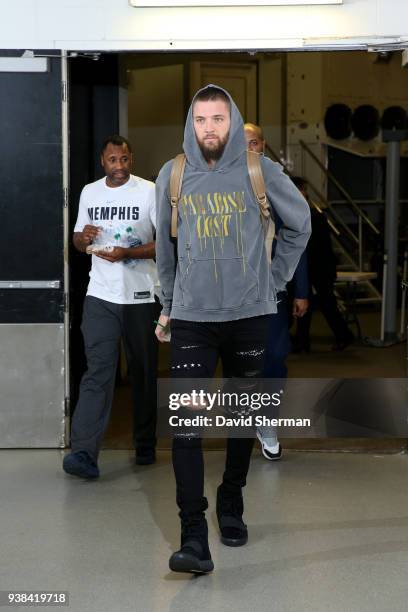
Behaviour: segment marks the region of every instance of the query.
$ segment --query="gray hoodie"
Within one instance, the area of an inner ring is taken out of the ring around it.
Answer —
[[[276,295],[292,277],[310,234],[310,219],[309,206],[289,178],[284,174],[280,165],[262,156],[262,167],[269,202],[282,221],[272,265],[268,263],[264,243],[264,234],[260,219],[259,207],[254,194],[247,171],[246,144],[242,118],[231,97],[231,123],[229,137],[222,156],[211,169],[203,156],[195,136],[191,104],[186,122],[183,147],[187,160],[178,212],[178,241],[170,238],[171,213],[169,183],[173,160],[166,163],[161,170],[156,183],[157,228],[156,233],[156,251],[158,271],[162,294],[163,314],[175,319],[194,321],[228,321],[277,312]]]

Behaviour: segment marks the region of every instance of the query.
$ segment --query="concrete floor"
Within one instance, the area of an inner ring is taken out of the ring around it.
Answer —
[[[65,475],[61,469],[62,452],[49,450],[4,450],[0,452],[1,507],[1,537],[0,590],[69,590],[71,612],[143,612],[225,610],[244,612],[249,610],[335,612],[363,612],[406,611],[408,592],[408,457],[403,454],[386,455],[331,453],[287,452],[280,463],[267,463],[256,450],[245,494],[249,544],[241,549],[228,549],[219,542],[214,513],[214,494],[222,471],[223,453],[211,450],[206,453],[207,494],[209,499],[210,544],[215,565],[213,575],[201,577],[170,573],[167,564],[170,553],[178,546],[179,532],[174,501],[174,484],[169,453],[161,450],[157,465],[135,469],[130,451],[104,451],[100,457],[101,477],[97,482],[87,482]]]

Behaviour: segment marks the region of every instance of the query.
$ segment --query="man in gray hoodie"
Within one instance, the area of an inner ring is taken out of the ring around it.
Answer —
[[[229,93],[210,84],[195,95],[187,117],[183,147],[187,160],[178,208],[178,232],[177,245],[170,235],[171,217],[169,182],[173,161],[167,162],[161,170],[156,185],[157,219],[156,253],[163,307],[155,335],[163,342],[169,324],[171,332],[171,371],[174,378],[213,378],[219,356],[226,363],[229,374],[238,379],[262,377],[269,316],[277,311],[276,296],[291,278],[310,234],[310,217],[308,205],[279,165],[265,157],[261,159],[268,200],[283,222],[272,265],[268,262],[259,208],[247,170],[246,145],[242,118]],[[175,436],[173,442],[173,461],[177,490],[176,498],[181,522],[181,548],[170,557],[169,567],[175,571],[205,573],[214,569],[208,545],[208,530],[204,512],[208,506],[204,491],[204,471],[201,441],[198,437]],[[217,489],[217,516],[223,544],[230,546],[241,546],[247,542],[247,529],[242,519],[243,511],[242,489],[245,485],[254,439],[229,437],[227,444],[226,465],[221,485]]]

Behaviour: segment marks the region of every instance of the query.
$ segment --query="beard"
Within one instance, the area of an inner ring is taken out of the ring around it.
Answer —
[[[218,161],[222,156],[226,145],[228,140],[228,134],[222,139],[218,139],[216,143],[206,144],[205,140],[198,142],[200,149],[206,161]]]

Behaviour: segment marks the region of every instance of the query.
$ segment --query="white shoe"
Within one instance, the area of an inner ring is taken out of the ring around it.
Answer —
[[[262,453],[265,458],[270,461],[276,461],[281,459],[282,455],[282,448],[279,442],[276,437],[272,439],[273,438],[262,438],[261,433],[257,429],[257,437],[261,445]]]

